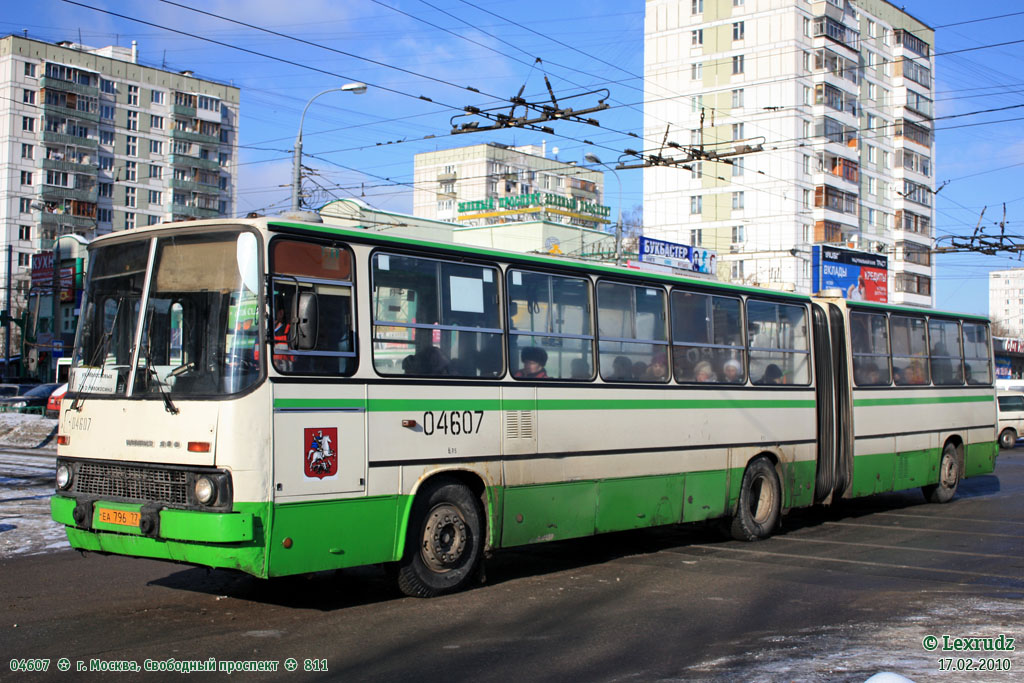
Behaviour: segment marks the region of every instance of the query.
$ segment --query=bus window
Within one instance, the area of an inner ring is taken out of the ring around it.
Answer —
[[[890,385],[889,349],[887,320],[885,314],[879,314],[850,311],[850,331],[854,381],[857,386],[879,386]]]
[[[378,373],[385,375],[449,376],[454,377],[499,377],[503,371],[502,331],[498,296],[497,269],[490,267],[378,252],[373,258],[373,350],[374,366]]]
[[[522,379],[562,379],[591,380],[594,376],[594,359],[590,283],[587,279],[516,270],[510,270],[506,276],[509,305],[509,347],[510,367],[515,377]],[[524,366],[530,360],[541,361],[543,373],[532,371]]]
[[[932,378],[933,383],[937,385],[955,385],[963,383],[963,357],[959,324],[953,321],[930,319],[928,324],[930,345],[930,359]]]
[[[725,383],[744,383],[746,375],[746,362],[742,331],[740,299],[675,290],[671,294],[672,316],[674,375],[677,382],[698,382],[698,370],[704,381],[715,381]]]
[[[669,349],[667,329],[666,298],[664,290],[656,287],[600,282],[598,286],[598,323],[601,378],[609,381],[667,382],[669,378]]]
[[[806,309],[801,306],[747,299],[747,320],[750,361],[750,376],[754,384],[767,385],[785,384],[790,385],[809,385],[809,343],[806,319]]]
[[[273,290],[271,296],[273,308],[270,329],[273,346],[272,361],[278,372],[300,374],[349,375],[355,372],[357,361],[355,342],[351,252],[345,247],[320,243],[278,239],[272,245]],[[317,314],[307,327],[313,337],[299,344],[298,309],[300,297],[315,299]]]
[[[967,384],[991,384],[991,367],[989,355],[988,327],[984,324],[963,322],[962,326],[963,331],[965,366],[965,376]]]
[[[893,382],[898,385],[917,385],[929,383],[928,358],[928,351],[925,320],[923,318],[892,315],[890,319],[890,331],[892,347]]]

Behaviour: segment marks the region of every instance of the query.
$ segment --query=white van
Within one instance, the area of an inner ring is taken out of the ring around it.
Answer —
[[[998,409],[998,424],[1000,448],[1007,449],[1013,448],[1019,435],[1024,434],[1024,392],[999,391],[997,395]]]

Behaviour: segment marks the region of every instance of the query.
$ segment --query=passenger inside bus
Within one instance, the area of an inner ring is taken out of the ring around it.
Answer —
[[[761,379],[756,384],[784,384],[784,380],[782,371],[776,364],[772,363],[767,366]]]
[[[548,377],[545,368],[547,360],[547,352],[541,348],[532,346],[523,348],[521,352],[522,367],[513,375],[520,379],[543,379]]]
[[[739,361],[735,359],[728,359],[723,366],[723,378],[726,383],[740,383],[743,381],[742,372],[742,367]]]
[[[432,342],[432,329],[426,328],[415,328],[414,334],[415,338],[415,353],[403,359],[402,366],[404,373],[410,375],[447,375],[449,362],[442,352]]]
[[[653,357],[650,365],[646,368],[644,372],[639,378],[646,381],[655,381],[659,382],[667,379],[668,374],[667,355],[664,353],[656,353]]]
[[[695,366],[694,371],[695,381],[701,383],[714,382],[718,381],[712,369],[710,362],[706,361],[701,361]]]

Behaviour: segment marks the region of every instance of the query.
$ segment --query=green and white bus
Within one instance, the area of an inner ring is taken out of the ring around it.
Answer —
[[[990,333],[985,318],[790,294],[536,255],[501,252],[283,219],[191,221],[113,234],[94,240],[68,395],[62,404],[53,513],[74,548],[241,570],[262,578],[379,563],[395,563],[401,589],[412,596],[434,596],[467,586],[488,550],[615,531],[720,518],[739,540],[769,536],[788,509],[919,486],[930,501],[949,501],[961,478],[991,472],[998,452]]]

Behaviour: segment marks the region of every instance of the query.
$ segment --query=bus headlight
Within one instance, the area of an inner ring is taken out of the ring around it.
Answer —
[[[62,463],[57,466],[56,473],[56,484],[58,489],[66,490],[70,487],[72,479],[72,472],[70,468],[67,464]]]
[[[196,480],[194,490],[197,501],[204,505],[210,505],[215,500],[217,491],[215,484],[209,477],[201,476]]]

